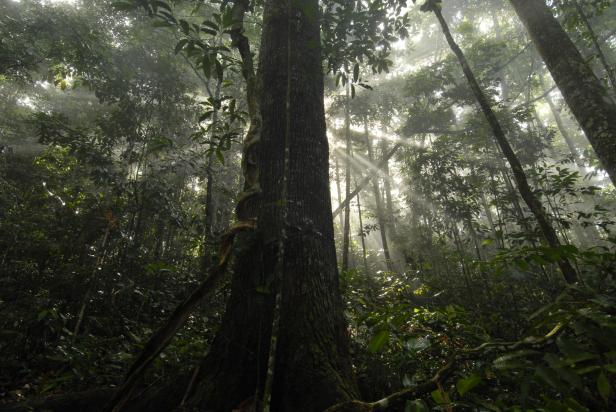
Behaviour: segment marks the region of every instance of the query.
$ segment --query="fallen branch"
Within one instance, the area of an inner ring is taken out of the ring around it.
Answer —
[[[484,354],[485,349],[495,348],[500,352],[506,352],[528,347],[529,348],[541,348],[552,343],[553,341],[563,329],[566,323],[558,323],[549,333],[544,336],[538,337],[529,337],[517,342],[486,342],[474,348],[463,350],[453,355],[446,365],[439,369],[433,378],[419,385],[404,389],[375,402],[365,402],[354,400],[340,403],[332,406],[323,412],[380,412],[389,410],[400,406],[407,401],[417,399],[440,388],[440,385],[450,377],[454,371],[454,367],[460,362],[466,360],[474,359],[476,354]]]

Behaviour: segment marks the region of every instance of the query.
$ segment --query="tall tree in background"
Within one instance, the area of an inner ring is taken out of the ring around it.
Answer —
[[[440,24],[447,41],[458,60],[469,83],[470,87],[492,130],[495,139],[511,167],[520,194],[533,214],[548,245],[553,248],[558,249],[561,245],[559,238],[541,202],[533,192],[523,168],[518,158],[510,144],[485,94],[479,84],[462,51],[455,41],[442,14],[440,0],[429,0],[422,6],[422,10],[434,12]],[[567,283],[575,283],[578,279],[577,273],[567,258],[562,255],[557,261]]]
[[[344,124],[345,146],[345,198],[349,198],[351,191],[351,166],[352,146],[350,124],[350,110],[349,106],[350,100],[350,84],[347,82],[344,103]],[[342,264],[341,268],[343,271],[349,269],[350,236],[350,203],[347,203],[344,209],[344,225],[343,227]]]
[[[609,175],[612,182],[616,184],[616,105],[590,67],[543,0],[509,0],[519,17],[524,24],[535,46],[541,55],[572,112],[581,126],[594,149],[598,158]]]

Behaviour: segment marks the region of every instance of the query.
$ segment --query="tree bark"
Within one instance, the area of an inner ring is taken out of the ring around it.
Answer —
[[[610,177],[612,183],[616,183],[616,104],[591,69],[576,47],[543,0],[509,0],[513,7],[526,28],[533,42],[546,64],[572,112],[581,126],[594,149],[597,156]]]
[[[269,0],[265,4],[259,79],[261,84],[260,109],[262,121],[261,138],[256,149],[260,191],[256,205],[259,232],[237,255],[231,294],[221,328],[202,366],[195,392],[188,402],[204,410],[229,411],[257,393],[262,393],[266,372],[274,303],[274,291],[281,287],[280,325],[276,355],[271,408],[278,411],[321,411],[338,402],[356,398],[357,392],[351,370],[346,329],[339,292],[328,176],[328,150],[323,102],[323,79],[319,44],[318,1]],[[284,274],[281,285],[275,285],[273,276],[280,228],[285,223],[287,233],[284,250]],[[282,180],[284,174],[285,142],[288,142],[288,191],[286,199],[282,199]],[[281,210],[287,208],[286,223]]]
[[[358,193],[357,198],[357,208],[359,224],[359,233],[361,241],[362,249],[362,253],[364,269],[366,274],[369,273],[369,269],[367,261],[367,253],[365,241],[365,237],[363,221],[362,215],[361,202],[360,196]],[[356,183],[355,181],[355,185],[357,185]]]
[[[347,83],[345,97],[345,145],[345,197],[348,198],[351,192],[351,148],[350,117],[350,110],[349,106],[350,94],[350,83]],[[347,203],[344,208],[344,216],[342,262],[342,270],[344,271],[348,270],[349,266],[350,233],[350,203]]]
[[[342,197],[341,185],[340,180],[340,170],[339,165],[338,156],[336,156],[335,161],[335,180],[338,199],[338,206],[339,208],[343,200]],[[339,214],[339,220],[340,230],[342,231],[344,227],[344,216],[341,214]]]

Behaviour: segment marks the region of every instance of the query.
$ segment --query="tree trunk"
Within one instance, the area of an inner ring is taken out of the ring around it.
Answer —
[[[213,236],[214,218],[216,211],[216,206],[214,200],[214,171],[213,166],[214,156],[214,152],[212,149],[208,154],[207,160],[206,175],[207,181],[206,185],[205,208],[204,233],[204,243],[206,244],[210,242]],[[217,102],[220,98],[222,81],[218,81],[216,85],[214,96],[212,96]],[[213,109],[212,122],[215,126],[218,119],[218,111],[217,106]],[[207,247],[206,249],[206,255],[207,253]]]
[[[231,295],[221,327],[208,355],[201,366],[194,393],[187,402],[205,410],[229,411],[257,393],[262,393],[266,374],[275,291],[281,287],[280,321],[272,395],[272,411],[321,411],[336,403],[358,397],[352,373],[348,349],[348,340],[339,292],[328,176],[328,153],[323,102],[323,78],[321,64],[317,0],[306,0],[298,4],[289,0],[268,0],[265,6],[259,79],[262,85],[260,103],[262,130],[257,149],[257,159],[261,191],[255,204],[258,226],[257,234],[243,242],[236,259]],[[280,230],[285,222],[287,234],[284,249],[284,272],[281,285],[275,285],[273,276]],[[282,192],[284,174],[288,176],[286,200]],[[288,170],[285,174],[285,149],[288,149]],[[286,223],[282,211],[286,206]]]
[[[347,83],[345,98],[345,141],[346,145],[345,150],[345,197],[349,198],[351,191],[351,145],[350,120],[350,110],[349,106],[350,94],[350,84]],[[344,210],[343,245],[342,256],[342,270],[346,271],[349,267],[350,231],[350,203],[346,203]]]
[[[388,244],[385,214],[383,207],[381,194],[380,192],[378,174],[378,169],[369,171],[372,175],[373,193],[376,208],[377,220],[381,237],[384,255],[388,271],[393,272],[394,270],[393,263],[391,258]],[[365,137],[368,153],[368,159],[371,164],[374,164],[374,156],[372,146],[368,132],[368,125],[366,121],[364,125],[365,133]]]
[[[363,221],[362,215],[361,202],[360,196],[358,193],[357,198],[357,208],[359,224],[359,229],[360,229],[359,233],[361,241],[362,251],[363,262],[365,273],[369,273],[369,269],[367,261],[367,253],[365,241],[365,237]],[[355,181],[355,185],[357,185],[356,183]]]
[[[539,78],[542,89],[545,94],[544,99],[547,102],[558,129],[570,152],[573,157],[574,161],[581,171],[583,170],[583,166],[576,148],[573,142],[572,138],[564,124],[561,116],[552,99],[547,92],[547,89],[545,85],[544,80],[542,75],[540,75]]]
[[[386,202],[387,220],[390,235],[395,244],[398,238],[396,228],[396,223],[395,218],[393,196],[392,198],[391,188],[389,164],[389,160],[382,159],[383,167],[382,169],[384,177],[384,189]],[[389,150],[389,145],[387,140],[383,139],[381,143],[381,152],[383,157],[385,157]]]
[[[606,90],[589,66],[543,0],[509,0],[516,12],[526,27],[535,46],[541,55],[572,112],[581,126],[594,149],[598,158],[609,175],[612,182],[616,184],[616,103],[611,99]]]
[[[343,200],[342,195],[340,179],[340,169],[339,165],[338,156],[336,156],[335,161],[335,180],[338,199],[338,208],[340,208],[340,206]],[[339,220],[340,230],[342,231],[344,227],[344,216],[341,214],[339,214]]]
[[[549,246],[556,249],[562,245],[541,203],[530,187],[525,173],[517,156],[510,145],[500,124],[487,98],[481,89],[463,53],[453,38],[448,26],[441,13],[440,6],[433,3],[427,3],[432,5],[428,9],[433,11],[438,19],[447,40],[452,50],[458,59],[474,95],[490,126],[497,142],[510,165],[520,194],[535,217],[543,235]],[[575,283],[577,279],[577,273],[566,257],[562,257],[557,261],[565,279],[569,283]]]

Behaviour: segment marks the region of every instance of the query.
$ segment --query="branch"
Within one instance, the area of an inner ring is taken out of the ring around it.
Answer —
[[[495,347],[501,352],[517,350],[525,347],[534,348],[541,348],[551,344],[558,334],[562,332],[566,323],[558,323],[550,332],[544,336],[538,337],[529,337],[523,340],[515,342],[487,342],[474,348],[463,350],[453,355],[446,365],[439,369],[432,379],[416,386],[402,390],[375,402],[364,402],[356,400],[349,401],[337,404],[325,410],[325,412],[380,412],[389,410],[398,407],[408,400],[417,399],[439,388],[439,385],[450,377],[454,371],[454,367],[460,362],[464,360],[474,359],[476,355],[483,355],[485,349]]]
[[[362,191],[368,184],[372,180],[372,176],[373,175],[369,174],[363,178],[356,187],[343,202],[340,203],[333,213],[333,217],[336,217],[356,195]],[[376,166],[377,169],[381,169],[383,167],[402,145],[403,144],[396,144],[380,161]]]

